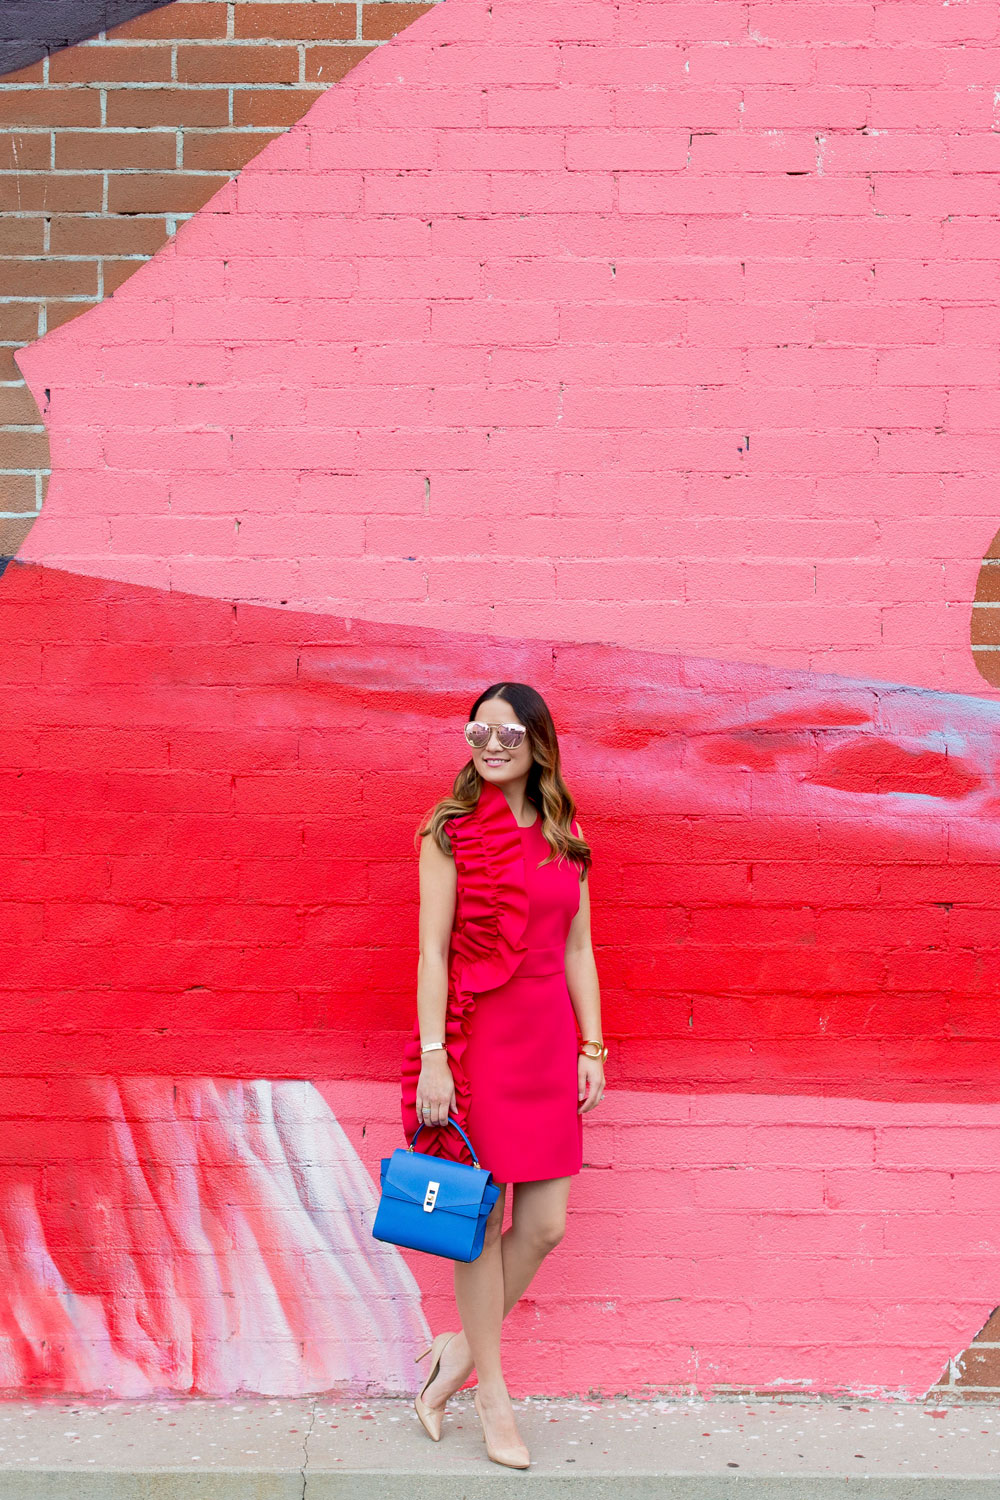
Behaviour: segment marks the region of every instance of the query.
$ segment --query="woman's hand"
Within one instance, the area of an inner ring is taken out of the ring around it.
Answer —
[[[423,1058],[416,1091],[416,1108],[418,1125],[447,1125],[449,1116],[455,1113],[456,1098],[453,1079],[446,1051],[433,1051]]]
[[[600,1102],[604,1092],[605,1082],[603,1061],[599,1058],[592,1058],[580,1053],[578,1071],[580,1108],[577,1113],[581,1114],[591,1110]]]

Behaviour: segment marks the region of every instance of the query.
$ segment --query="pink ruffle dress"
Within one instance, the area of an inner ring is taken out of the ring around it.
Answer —
[[[528,828],[519,828],[500,789],[485,782],[475,810],[446,824],[459,877],[450,955],[445,1040],[456,1092],[456,1116],[471,1139],[481,1165],[490,1169],[498,1182],[534,1181],[577,1174],[582,1167],[582,1118],[578,1112],[578,1032],[565,977],[565,942],[580,901],[580,870],[567,859],[541,863],[552,853],[541,831],[541,816]],[[402,1119],[408,1140],[418,1128],[414,1098],[421,1065],[419,1025],[405,1044],[402,1078]],[[469,1153],[454,1128],[426,1127],[416,1148],[467,1162]]]

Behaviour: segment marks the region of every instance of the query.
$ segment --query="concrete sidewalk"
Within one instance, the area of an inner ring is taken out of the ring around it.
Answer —
[[[576,1500],[620,1500],[621,1495],[687,1500],[833,1500],[938,1500],[995,1499],[1000,1493],[1000,1410],[991,1405],[940,1406],[770,1399],[745,1402],[527,1400],[516,1403],[521,1428],[534,1460],[527,1472],[507,1471],[488,1462],[468,1390],[451,1402],[440,1445],[426,1438],[408,1402],[399,1399],[183,1401],[88,1403],[11,1402],[0,1405],[0,1497],[4,1500],[330,1500],[336,1496],[372,1500],[477,1500],[481,1496],[572,1496]]]

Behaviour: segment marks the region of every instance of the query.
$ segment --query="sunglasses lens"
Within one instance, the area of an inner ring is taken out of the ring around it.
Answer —
[[[474,748],[483,748],[488,744],[491,733],[491,726],[474,721],[467,724],[464,731],[467,742]]]
[[[502,725],[497,730],[497,737],[502,747],[511,750],[520,746],[524,739],[526,731],[523,727],[515,725]]]

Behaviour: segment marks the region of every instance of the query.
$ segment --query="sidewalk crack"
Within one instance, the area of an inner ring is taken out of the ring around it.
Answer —
[[[301,1500],[306,1500],[308,1480],[309,1452],[309,1443],[317,1417],[317,1406],[315,1400],[311,1406],[308,1424],[304,1435],[303,1446],[303,1460],[300,1472],[302,1481]]]

